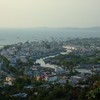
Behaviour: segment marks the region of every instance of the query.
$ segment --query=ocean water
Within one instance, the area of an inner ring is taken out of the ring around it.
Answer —
[[[64,29],[63,27],[63,29],[43,28],[35,28],[31,29],[0,29],[0,45],[4,45],[13,44],[21,42],[32,41],[48,40],[55,39],[63,39],[65,40],[69,38],[87,38],[96,37],[100,37],[100,29]]]

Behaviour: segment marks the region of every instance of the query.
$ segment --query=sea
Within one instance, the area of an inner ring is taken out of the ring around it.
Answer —
[[[27,29],[0,29],[0,46],[13,44],[21,42],[23,43],[28,41],[31,42],[37,41],[52,40],[65,40],[75,38],[92,38],[99,37],[100,39],[100,28],[31,28]]]

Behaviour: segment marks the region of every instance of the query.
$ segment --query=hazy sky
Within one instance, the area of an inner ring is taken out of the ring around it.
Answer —
[[[0,0],[0,28],[9,28],[13,27],[14,28],[19,28],[36,27],[83,27],[96,26],[100,26],[100,0]]]

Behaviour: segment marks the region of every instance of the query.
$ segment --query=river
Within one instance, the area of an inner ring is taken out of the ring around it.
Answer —
[[[44,58],[39,58],[41,59],[37,59],[36,62],[37,63],[41,64],[40,65],[40,66],[45,67],[47,67],[55,69],[57,66],[58,65],[55,65],[47,63],[44,62]]]
[[[60,54],[55,54],[57,55],[49,56],[35,60],[37,61],[35,62],[40,64],[40,66],[44,67],[53,68],[54,69],[59,67],[62,71],[62,68],[56,65],[48,63],[45,63],[44,59],[54,57]],[[63,52],[59,53],[64,55],[69,53],[66,49],[66,52]]]

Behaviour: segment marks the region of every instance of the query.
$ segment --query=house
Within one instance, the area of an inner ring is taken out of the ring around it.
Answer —
[[[35,76],[35,77],[37,81],[42,80],[44,80],[44,76],[42,75],[39,75]]]
[[[87,75],[85,74],[91,75],[92,73],[92,71],[88,69],[76,69],[76,71],[83,75]]]
[[[32,66],[32,70],[34,71],[37,70],[37,66]]]
[[[62,85],[65,85],[67,81],[66,79],[60,79],[56,82],[59,83]]]
[[[13,77],[9,77],[11,76],[7,77],[6,78],[4,82],[4,86],[8,85],[12,86],[13,85],[13,81],[16,79]]]
[[[49,84],[44,84],[39,86],[41,88],[49,88],[50,87]]]
[[[33,89],[33,86],[31,85],[27,85],[29,86],[24,86],[24,89]]]
[[[63,69],[60,67],[55,67],[55,71],[57,74],[61,74],[64,73],[64,69]]]
[[[80,69],[87,69],[88,70],[93,69],[93,66],[95,65],[91,64],[81,64],[77,66],[79,70]]]
[[[9,82],[10,81],[14,81],[16,79],[13,77],[6,77],[6,81]]]
[[[27,97],[27,94],[25,93],[20,93],[16,94],[12,95],[12,96],[17,97]]]
[[[98,70],[100,73],[100,64],[95,65],[93,67],[93,71],[97,72]]]
[[[0,60],[0,70],[3,64],[3,61]]]
[[[76,71],[80,73],[85,75],[86,74],[92,75],[90,74],[92,74],[93,66],[92,64],[82,64],[78,66],[77,67]]]
[[[11,86],[14,84],[10,81],[7,82],[6,80],[4,83],[4,86],[9,86],[7,85]]]
[[[50,75],[52,76],[45,76],[45,79],[44,80],[49,82],[53,82],[57,80],[58,78],[58,76],[54,75],[56,76]]]
[[[83,80],[83,78],[78,76],[71,76],[70,79],[70,83],[71,81],[72,85],[76,85],[80,82],[79,81]]]

